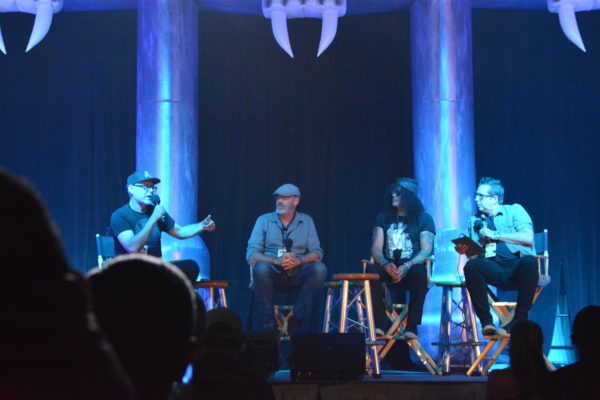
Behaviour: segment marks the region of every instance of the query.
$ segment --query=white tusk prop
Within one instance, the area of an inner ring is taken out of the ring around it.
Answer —
[[[560,24],[563,31],[567,38],[579,48],[584,52],[586,52],[586,50],[579,31],[574,9],[572,5],[568,4],[561,6],[558,11]]]
[[[272,8],[270,17],[272,25],[272,30],[275,38],[277,42],[280,46],[289,56],[293,58],[293,54],[290,43],[287,26],[287,16],[285,10],[273,10]]]
[[[52,21],[53,15],[53,6],[49,3],[43,2],[39,2],[36,6],[37,10],[34,24],[30,39],[27,46],[26,51],[27,52],[39,43],[45,37],[49,30]]]
[[[322,26],[321,37],[317,57],[318,57],[327,49],[334,39],[337,31],[337,24],[339,15],[337,9],[327,9],[323,11],[322,20]]]
[[[0,51],[2,51],[5,55],[7,54],[6,51],[5,45],[4,43],[2,33],[0,28]]]

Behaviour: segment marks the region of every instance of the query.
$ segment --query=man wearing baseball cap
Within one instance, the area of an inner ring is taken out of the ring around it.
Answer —
[[[313,220],[309,215],[295,211],[301,198],[299,187],[289,183],[281,186],[273,193],[276,200],[276,210],[258,217],[248,242],[246,258],[252,269],[252,285],[263,320],[264,329],[277,329],[274,313],[273,294],[276,288],[289,286],[300,288],[299,295],[295,303],[293,317],[288,320],[288,334],[294,334],[303,323],[309,318],[316,295],[322,290],[327,273],[327,268],[321,261],[323,254]]]
[[[154,177],[147,171],[136,171],[127,178],[126,186],[130,198],[129,202],[118,209],[112,214],[110,224],[114,235],[117,254],[123,254],[141,252],[158,257],[162,257],[161,244],[161,233],[165,232],[178,239],[186,239],[205,231],[211,231],[215,230],[215,224],[210,215],[200,222],[183,226],[178,225],[166,211],[165,207],[160,204],[160,199],[155,193],[160,179]],[[199,271],[198,265],[192,260],[181,260],[172,262],[180,268],[192,282],[196,281]]]

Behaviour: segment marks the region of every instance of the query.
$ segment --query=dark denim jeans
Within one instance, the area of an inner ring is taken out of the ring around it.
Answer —
[[[425,298],[428,291],[427,280],[427,270],[425,264],[419,264],[412,266],[406,276],[404,276],[399,284],[394,284],[390,275],[384,270],[383,266],[376,264],[368,264],[366,272],[379,274],[381,280],[377,281],[371,281],[371,287],[373,306],[373,311],[376,327],[385,331],[387,318],[386,314],[384,290],[384,285],[396,285],[405,287],[409,293],[409,298],[407,320],[407,330],[414,331],[421,323]]]
[[[536,257],[531,256],[525,256],[515,260],[508,265],[502,266],[489,259],[475,259],[468,261],[464,268],[464,272],[466,283],[472,302],[473,306],[482,326],[493,323],[487,296],[487,283],[503,289],[517,289],[517,305],[515,309],[515,320],[527,319],[533,300],[539,276]]]
[[[276,327],[274,312],[273,295],[277,288],[294,287],[299,287],[299,294],[294,305],[294,317],[299,319],[303,322],[309,318],[315,298],[323,288],[327,272],[326,266],[320,262],[309,263],[300,267],[298,274],[292,277],[288,277],[285,273],[279,270],[274,266],[265,262],[259,262],[253,266],[253,288],[256,300],[263,319],[263,327],[266,329],[271,329]]]

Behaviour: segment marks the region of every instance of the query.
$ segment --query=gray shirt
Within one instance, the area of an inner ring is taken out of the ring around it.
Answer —
[[[267,256],[277,257],[279,249],[285,248],[284,241],[286,237],[293,241],[293,245],[291,251],[298,256],[302,256],[313,252],[319,254],[323,259],[323,250],[321,249],[319,240],[313,220],[309,215],[303,213],[297,212],[294,218],[289,225],[286,231],[276,212],[271,212],[258,217],[248,242],[246,257],[247,261],[254,253],[261,253]]]
[[[493,220],[497,231],[501,233],[507,233],[520,232],[528,230],[533,232],[533,224],[531,218],[525,209],[519,204],[502,205]],[[529,255],[536,256],[534,245],[528,247],[516,244],[509,243],[505,243],[509,250],[514,254],[519,253],[520,256]],[[473,229],[475,221],[480,218],[476,216],[472,216],[469,221],[468,231],[471,238],[478,243],[479,235]]]

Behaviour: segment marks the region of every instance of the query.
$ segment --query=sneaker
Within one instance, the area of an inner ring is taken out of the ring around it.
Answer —
[[[376,328],[375,331],[376,337],[387,337],[386,333],[381,329],[380,328]]]
[[[484,336],[508,336],[508,334],[506,330],[502,328],[497,328],[492,324],[487,324],[483,326],[482,331]]]
[[[486,336],[491,336],[496,334],[496,327],[492,324],[487,324],[483,326],[482,331],[483,335]]]
[[[418,335],[415,332],[407,330],[404,333],[404,337],[408,340],[412,340],[417,339]]]

